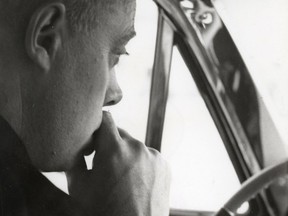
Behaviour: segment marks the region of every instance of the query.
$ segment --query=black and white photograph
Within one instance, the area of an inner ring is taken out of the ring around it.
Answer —
[[[0,0],[0,216],[288,216],[288,0]]]

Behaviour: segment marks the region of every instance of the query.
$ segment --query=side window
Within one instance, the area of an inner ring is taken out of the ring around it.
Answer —
[[[168,97],[162,142],[162,152],[170,164],[172,172],[172,178],[171,195],[170,200],[172,209],[198,211],[208,211],[215,212],[240,188],[240,184],[232,164],[217,129],[207,108],[182,57],[177,48],[178,47],[174,47],[172,59],[171,71]]]
[[[130,55],[126,57],[121,57],[120,62],[116,69],[118,82],[123,92],[123,98],[121,102],[115,106],[108,108],[111,112],[117,125],[118,126],[126,130],[134,137],[143,142],[145,141],[145,137],[147,124],[147,119],[149,107],[149,102],[151,82],[151,78],[154,56],[157,31],[158,12],[157,7],[153,1],[145,1],[137,1],[137,5],[135,21],[135,28],[137,36],[131,40],[126,48]]]

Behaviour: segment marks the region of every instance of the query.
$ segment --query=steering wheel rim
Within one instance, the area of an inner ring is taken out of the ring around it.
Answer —
[[[226,203],[215,215],[216,216],[232,216],[236,214],[237,210],[241,205],[243,203],[251,198],[256,194],[262,190],[264,188],[268,186],[272,183],[277,179],[283,177],[288,174],[288,160],[285,160],[285,161],[264,169],[244,182],[241,187]]]

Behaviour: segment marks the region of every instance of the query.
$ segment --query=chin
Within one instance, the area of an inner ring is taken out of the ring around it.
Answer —
[[[65,161],[55,159],[54,157],[53,160],[51,158],[45,161],[39,161],[35,163],[33,163],[34,166],[42,172],[62,172],[70,170],[73,168],[74,163],[70,161],[65,160]]]
[[[38,169],[42,172],[65,172],[71,170],[73,166],[71,164],[70,166],[68,165],[62,166],[64,165],[46,165],[42,166]]]

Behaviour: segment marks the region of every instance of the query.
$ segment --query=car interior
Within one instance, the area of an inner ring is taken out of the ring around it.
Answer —
[[[117,106],[109,108],[118,126],[126,130],[148,146],[160,151],[171,167],[172,177],[170,200],[170,216],[230,216],[234,215],[249,216],[288,216],[288,210],[288,120],[288,98],[284,94],[288,89],[287,60],[287,43],[283,44],[285,36],[288,32],[287,13],[288,5],[286,0],[280,0],[277,4],[272,0],[259,1],[237,0],[138,0],[137,5],[136,24],[137,37],[128,44],[129,57],[122,57],[117,69],[117,78],[125,96]],[[273,35],[276,39],[269,43]],[[86,160],[91,163],[91,157]],[[273,69],[273,76],[269,75]]]

